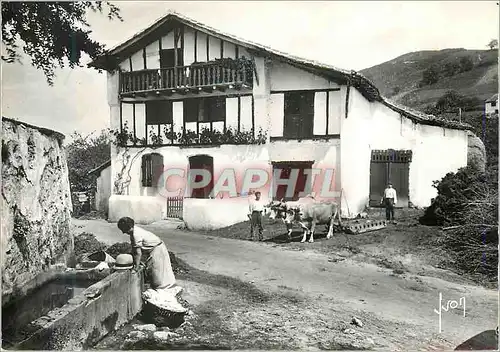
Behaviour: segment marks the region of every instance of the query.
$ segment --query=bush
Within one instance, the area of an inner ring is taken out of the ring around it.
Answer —
[[[436,83],[439,81],[439,71],[437,67],[433,65],[424,71],[423,71],[421,84],[422,86],[429,85]]]
[[[441,181],[435,182],[434,186],[438,191],[438,195],[431,205],[420,219],[420,223],[427,225],[437,225],[448,226],[438,240],[439,246],[449,252],[454,260],[456,267],[468,273],[485,275],[490,280],[496,280],[497,276],[498,254],[498,204],[497,171],[488,169],[487,173],[482,173],[472,168],[463,168],[455,173],[448,173]]]
[[[67,154],[68,176],[72,192],[81,192],[89,190],[95,190],[96,180],[96,175],[89,175],[88,172],[110,159],[110,144],[111,138],[108,130],[102,130],[99,135],[91,134],[84,136],[76,132],[72,134],[72,141],[66,148]]]
[[[474,66],[474,64],[471,58],[469,57],[462,57],[460,60],[460,64],[459,64],[461,73],[462,72],[466,72],[472,70]]]
[[[102,251],[106,250],[107,246],[103,243],[97,240],[94,234],[84,232],[74,238],[74,250],[75,256],[78,260],[83,254],[92,253],[98,251]]]

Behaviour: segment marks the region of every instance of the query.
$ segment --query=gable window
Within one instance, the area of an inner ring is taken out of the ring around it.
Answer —
[[[178,48],[177,51],[177,64],[175,64],[175,53],[176,49],[164,49],[160,51],[160,68],[171,68],[177,66],[183,66],[184,64],[183,56],[183,52],[182,50]]]
[[[145,187],[152,187],[157,188],[164,167],[163,162],[163,155],[156,153],[148,154],[142,156],[141,174],[142,186]]]
[[[185,122],[209,122],[224,121],[226,117],[226,102],[225,97],[205,97],[207,98],[185,99],[183,103],[184,119]]]
[[[284,97],[284,126],[283,137],[290,138],[309,138],[313,137],[314,105],[314,92],[309,92],[291,91],[289,92],[285,92]]]
[[[168,100],[158,100],[154,101],[146,101],[146,125],[152,125],[171,124],[173,121],[173,114],[172,101]]]

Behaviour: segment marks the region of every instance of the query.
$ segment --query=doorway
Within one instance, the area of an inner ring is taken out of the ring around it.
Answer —
[[[294,196],[288,197],[287,196],[288,185],[278,185],[273,199],[276,200],[295,201],[299,199],[299,194],[305,190],[308,181],[307,179],[307,175],[305,170],[311,170],[314,163],[314,161],[287,161],[285,162],[273,162],[273,176],[276,171],[274,170],[279,170],[280,179],[289,179],[291,174],[291,170],[298,170],[298,176],[297,181],[294,188],[293,195]]]
[[[371,154],[370,173],[370,192],[369,205],[372,207],[381,207],[380,202],[388,182],[392,183],[398,197],[397,207],[409,207],[409,167],[412,156],[412,150],[396,150],[390,149],[388,150],[373,150]]]
[[[213,156],[205,155],[196,155],[189,158],[189,166],[190,170],[207,170],[210,175],[210,181],[206,187],[200,188],[190,189],[192,198],[203,198],[207,199],[212,191],[214,186]],[[203,177],[202,175],[196,175],[195,179],[191,182],[201,182]]]

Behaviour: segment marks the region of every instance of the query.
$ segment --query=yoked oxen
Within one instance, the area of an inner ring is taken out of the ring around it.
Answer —
[[[292,202],[273,202],[268,205],[271,214],[269,218],[281,218],[287,228],[287,236],[291,240],[292,227],[294,223],[299,225],[304,231],[303,237],[301,243],[305,242],[307,238],[307,234],[310,233],[309,243],[314,242],[314,234],[316,225],[329,225],[328,233],[326,239],[333,237],[333,226],[336,217],[340,227],[341,225],[341,220],[339,208],[335,202],[329,201],[318,202],[314,198],[309,196]],[[306,226],[310,224],[310,229]]]

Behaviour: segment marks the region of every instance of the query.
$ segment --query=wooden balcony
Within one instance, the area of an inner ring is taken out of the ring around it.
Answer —
[[[226,63],[212,62],[196,64],[171,68],[152,69],[120,73],[120,95],[132,97],[137,95],[144,96],[152,93],[157,95],[160,94],[170,95],[176,92],[183,94],[190,92],[209,91],[216,89],[224,90],[228,88],[242,89],[246,88],[251,89],[253,85],[253,68],[247,65],[237,65],[235,59],[231,64]]]

